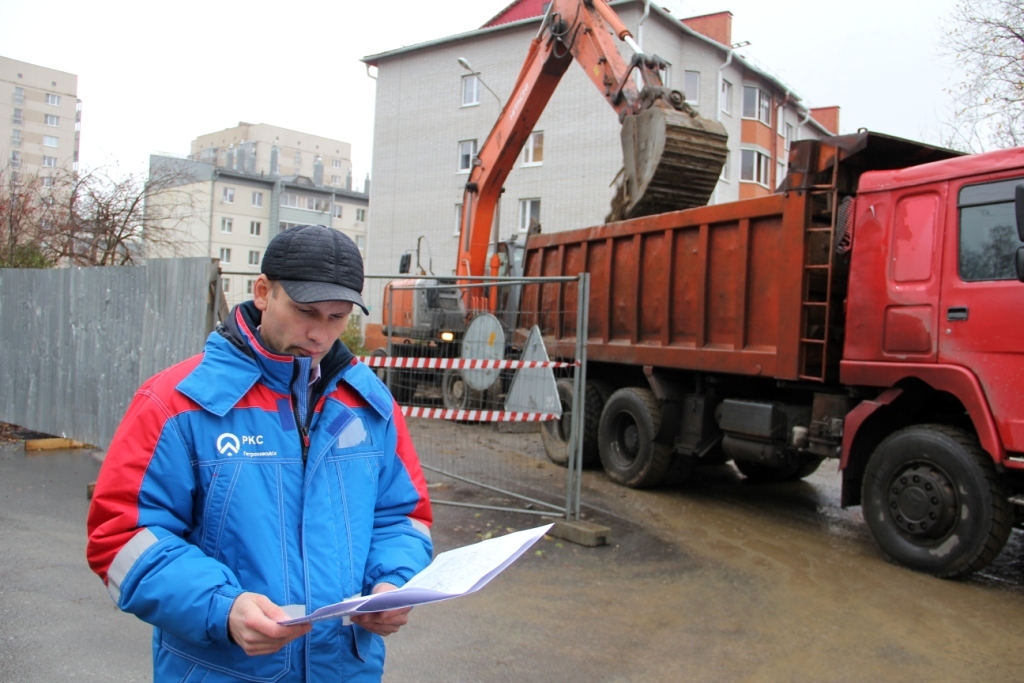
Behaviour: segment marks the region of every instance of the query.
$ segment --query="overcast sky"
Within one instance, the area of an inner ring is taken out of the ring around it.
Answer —
[[[351,142],[356,182],[370,172],[375,83],[367,75],[361,57],[478,28],[511,0],[333,0],[293,0],[279,3],[178,0],[172,3],[119,0],[0,0],[0,55],[77,74],[83,108],[81,155],[84,166],[117,165],[128,172],[142,170],[152,152],[188,153],[192,138],[246,122],[271,124]],[[823,2],[819,0],[670,0],[660,3],[681,17],[727,10],[733,12],[733,40],[751,42],[738,52],[782,80],[810,106],[840,105],[842,132],[853,132],[861,127],[938,144],[947,114],[945,91],[952,79],[949,63],[940,57],[940,20],[948,15],[954,0],[862,0],[856,3]]]

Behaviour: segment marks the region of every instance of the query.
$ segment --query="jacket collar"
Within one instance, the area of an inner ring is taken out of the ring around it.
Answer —
[[[208,338],[201,363],[177,386],[178,390],[215,415],[223,416],[260,380],[275,392],[291,395],[293,383],[305,388],[309,375],[309,360],[277,353],[267,348],[258,330],[263,313],[250,301],[234,307],[227,318]],[[315,395],[319,396],[347,370],[355,356],[338,340],[321,362],[321,377],[314,388]],[[360,394],[369,389],[353,386]]]

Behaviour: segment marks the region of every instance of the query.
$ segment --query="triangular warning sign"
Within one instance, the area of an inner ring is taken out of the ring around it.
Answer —
[[[505,411],[554,413],[560,417],[562,411],[552,367],[542,368],[522,368],[517,371],[512,380],[505,402]],[[536,324],[531,330],[520,360],[548,362],[549,358],[538,326]]]

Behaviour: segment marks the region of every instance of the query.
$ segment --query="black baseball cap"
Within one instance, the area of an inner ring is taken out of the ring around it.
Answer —
[[[283,231],[273,238],[266,249],[260,271],[271,280],[280,282],[290,298],[298,303],[314,303],[328,301],[347,301],[356,304],[368,315],[368,310],[361,296],[364,279],[363,260],[358,248],[351,238],[341,232],[322,225],[300,225]]]

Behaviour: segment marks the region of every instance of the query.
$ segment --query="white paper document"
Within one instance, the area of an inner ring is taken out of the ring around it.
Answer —
[[[456,598],[479,590],[517,559],[549,530],[554,524],[512,533],[441,553],[423,570],[401,588],[369,596],[359,596],[317,609],[307,616],[281,621],[282,626],[349,616],[353,614],[390,610]]]

